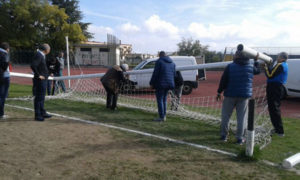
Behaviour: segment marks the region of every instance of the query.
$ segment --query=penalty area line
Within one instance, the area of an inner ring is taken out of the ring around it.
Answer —
[[[141,131],[135,130],[117,126],[104,123],[87,120],[82,119],[80,118],[63,115],[55,113],[47,112],[51,115],[67,119],[75,121],[89,124],[101,126],[105,127],[119,130],[123,131],[137,134],[162,140],[168,141],[174,143],[185,145],[193,147],[200,149],[202,149],[213,152],[221,154],[226,155],[233,157],[237,157],[237,154],[217,149],[202,145],[193,143],[186,142],[181,140],[174,139],[169,137],[157,135]],[[13,105],[7,104],[7,106],[19,109],[30,111],[34,111],[33,109],[20,106]]]

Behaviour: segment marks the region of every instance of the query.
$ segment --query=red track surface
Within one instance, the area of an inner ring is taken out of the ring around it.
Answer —
[[[223,72],[207,71],[206,76],[206,80],[200,82],[198,88],[193,90],[192,94],[188,96],[192,97],[213,96],[217,95],[216,94],[220,78]],[[284,117],[299,118],[300,118],[300,98],[296,98],[288,97],[288,98],[282,101],[282,105],[281,107],[282,113]],[[90,67],[86,68],[82,68],[83,73],[86,74],[102,73],[106,71],[106,69],[97,67]],[[265,76],[262,74],[259,75],[254,77],[254,86],[261,86],[265,84],[266,80]],[[31,79],[20,78],[12,77],[11,80],[12,83],[25,84],[32,84],[32,83]],[[27,73],[31,73],[29,66],[14,66],[13,68],[13,72]],[[71,73],[71,75],[75,75],[81,73],[80,69],[76,69],[72,68]],[[65,68],[64,75],[67,75],[67,72]]]

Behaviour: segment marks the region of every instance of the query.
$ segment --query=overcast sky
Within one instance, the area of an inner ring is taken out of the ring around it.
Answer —
[[[106,41],[106,33],[114,34],[126,44],[132,44],[134,52],[149,53],[156,53],[160,50],[171,51],[176,51],[178,42],[180,42],[183,37],[188,38],[199,39],[202,45],[209,45],[211,50],[223,51],[226,46],[235,46],[240,43],[250,46],[277,46],[300,46],[300,0],[289,0],[285,1],[281,0],[80,0],[80,8],[83,13],[84,17],[83,21],[92,23],[89,28],[90,32],[94,33],[94,41]]]

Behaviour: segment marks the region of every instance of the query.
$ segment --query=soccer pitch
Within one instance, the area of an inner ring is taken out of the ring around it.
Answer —
[[[30,111],[22,110],[11,107],[5,107],[9,118],[1,123],[0,133],[2,138],[0,142],[4,147],[0,156],[0,176],[30,179],[43,177],[54,178],[72,179],[76,178],[83,179],[256,179],[299,179],[299,175],[294,172],[290,172],[277,167],[267,165],[261,161],[266,160],[279,164],[284,159],[298,152],[300,147],[299,134],[300,121],[296,119],[284,119],[286,134],[285,138],[273,137],[272,142],[260,152],[256,152],[257,161],[250,161],[240,157],[233,157],[187,146],[104,127],[71,121],[65,118],[55,117],[41,123],[33,121],[34,113]],[[240,154],[246,147],[234,144],[234,137],[232,133],[228,143],[219,142],[219,127],[215,125],[207,125],[200,121],[184,119],[171,115],[165,123],[156,123],[151,121],[158,115],[139,110],[121,107],[116,112],[108,111],[103,104],[88,103],[66,100],[47,100],[45,106],[49,112],[65,115],[145,132],[168,137],[184,141],[207,146],[236,154]],[[31,93],[31,86],[20,86],[12,85],[10,91],[10,97],[20,97],[20,91],[26,95]],[[33,101],[8,100],[7,104],[33,108]],[[295,169],[300,169],[298,164]]]

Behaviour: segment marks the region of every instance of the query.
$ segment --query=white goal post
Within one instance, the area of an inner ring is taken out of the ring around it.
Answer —
[[[179,99],[170,96],[169,101],[168,114],[178,115],[178,116],[191,119],[202,120],[209,124],[217,124],[221,121],[220,117],[222,104],[222,101],[216,101],[215,95],[201,95],[196,93],[191,96],[183,96]],[[46,98],[58,99],[62,98],[82,101],[86,102],[105,103],[106,95],[105,89],[99,79],[106,73],[98,73],[94,74],[88,74],[54,77],[49,77],[49,80],[63,80],[72,82],[71,87],[66,93],[61,93],[59,86],[59,81],[56,82],[57,88],[56,96],[50,96]],[[261,85],[253,88],[253,97],[256,101],[255,107],[256,111],[254,116],[254,132],[255,136],[252,137],[256,144],[263,145],[259,147],[265,147],[270,141],[269,135],[271,124],[266,114],[267,106],[265,98],[265,85]],[[157,111],[155,96],[152,90],[147,89],[131,89],[127,91],[126,89],[121,89],[118,104],[122,106],[130,107],[153,112]],[[233,61],[227,61],[225,62],[220,62],[204,64],[200,64],[189,66],[180,66],[176,67],[176,71],[185,71],[201,69],[224,68]],[[137,75],[136,77],[144,82],[149,84],[149,80],[142,79],[144,74],[151,74],[154,69],[147,69],[145,70],[137,70],[125,72],[126,75]],[[30,74],[11,72],[11,77],[28,78],[33,78],[33,74]],[[236,129],[236,118],[233,114],[231,118],[231,129]],[[249,151],[254,151],[251,147]],[[212,85],[215,89],[216,84]],[[248,153],[251,157],[252,152]]]

